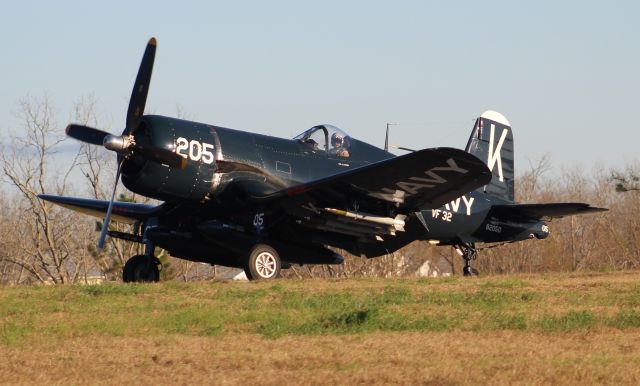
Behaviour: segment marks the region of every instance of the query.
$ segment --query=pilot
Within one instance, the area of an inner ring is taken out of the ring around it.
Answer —
[[[330,154],[339,156],[340,157],[349,157],[349,152],[347,148],[347,143],[345,139],[341,134],[336,132],[332,134],[331,139],[331,143],[332,147],[330,150]]]

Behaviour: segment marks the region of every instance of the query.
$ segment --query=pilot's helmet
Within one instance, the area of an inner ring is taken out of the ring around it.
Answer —
[[[340,133],[336,132],[337,133],[333,133],[331,137],[331,143],[333,147],[342,147],[344,143],[344,139]]]

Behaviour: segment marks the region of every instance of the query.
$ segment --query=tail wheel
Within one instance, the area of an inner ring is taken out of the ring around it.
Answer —
[[[247,263],[245,266],[245,274],[249,280],[266,280],[278,277],[281,269],[281,261],[277,252],[271,247],[265,244],[259,244],[254,247],[249,255]]]
[[[130,258],[126,263],[123,269],[123,280],[125,283],[148,282],[159,282],[159,262],[155,256],[137,255]]]
[[[463,275],[466,276],[477,276],[479,275],[479,271],[476,269],[469,266],[465,266],[463,269]]]

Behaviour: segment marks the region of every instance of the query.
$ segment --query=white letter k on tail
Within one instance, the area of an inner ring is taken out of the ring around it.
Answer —
[[[504,182],[500,151],[506,138],[508,130],[504,128],[494,151],[494,143],[495,125],[491,124],[490,128],[490,132],[489,147],[487,165],[492,172],[493,168],[497,161],[499,180]]]

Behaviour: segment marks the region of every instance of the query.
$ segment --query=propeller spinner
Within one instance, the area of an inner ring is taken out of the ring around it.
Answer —
[[[68,125],[66,129],[66,135],[83,142],[95,145],[99,145],[124,156],[118,165],[115,182],[111,197],[97,246],[98,250],[102,249],[108,229],[116,191],[120,176],[123,162],[133,154],[137,154],[149,160],[181,169],[186,168],[187,160],[169,149],[155,147],[136,142],[133,134],[140,127],[144,111],[154,63],[157,40],[152,37],[146,47],[138,72],[132,92],[127,113],[125,130],[120,137],[101,130],[83,125],[73,124]]]

